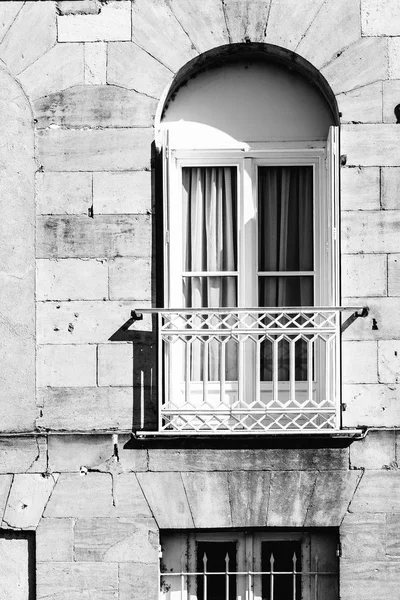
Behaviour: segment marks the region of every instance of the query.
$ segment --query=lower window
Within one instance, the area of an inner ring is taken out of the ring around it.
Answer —
[[[338,538],[337,529],[327,529],[228,531],[214,532],[200,531],[163,532],[161,536],[160,597],[164,600],[322,600],[338,600]]]

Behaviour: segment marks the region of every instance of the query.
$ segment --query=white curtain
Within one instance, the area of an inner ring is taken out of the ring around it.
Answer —
[[[236,169],[232,167],[184,167],[182,173],[183,185],[183,268],[187,273],[198,272],[218,272],[212,276],[186,276],[183,280],[184,307],[205,308],[233,307],[237,305],[237,278],[233,276],[224,276],[223,272],[237,270],[237,210]],[[220,380],[220,344],[215,340],[209,345],[208,378],[211,382]],[[204,354],[202,342],[198,341],[193,344],[191,363],[191,379],[201,381],[203,377]],[[233,345],[228,343],[226,353],[226,366],[225,379],[231,380],[236,378],[236,353]]]

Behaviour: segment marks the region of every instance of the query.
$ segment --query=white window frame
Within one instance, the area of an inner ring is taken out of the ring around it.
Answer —
[[[239,213],[238,226],[238,307],[257,307],[258,303],[256,284],[258,262],[257,243],[251,248],[249,244],[250,239],[258,240],[256,216],[257,206],[257,167],[272,165],[292,166],[311,165],[314,171],[313,191],[314,195],[314,306],[337,306],[339,298],[339,268],[337,224],[338,209],[337,142],[337,128],[332,127],[327,142],[266,144],[254,144],[244,151],[229,149],[188,150],[164,146],[164,306],[168,308],[179,308],[183,305],[182,290],[182,167],[231,166],[237,168],[238,210],[252,212],[251,235],[244,239],[242,228],[247,215]],[[249,274],[253,284],[248,285]],[[253,296],[249,299],[248,289]],[[321,278],[323,272],[328,274]]]

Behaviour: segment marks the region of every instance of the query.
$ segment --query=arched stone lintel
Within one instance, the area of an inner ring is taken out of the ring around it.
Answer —
[[[250,60],[277,64],[289,70],[294,70],[321,93],[331,110],[334,124],[338,126],[340,122],[338,106],[335,95],[325,77],[308,61],[293,51],[271,44],[250,42],[242,43],[228,44],[214,48],[195,57],[179,69],[161,96],[158,106],[155,121],[156,132],[158,132],[165,109],[181,87],[198,74],[206,70],[241,60]],[[156,140],[159,146],[160,140]]]
[[[361,474],[359,471],[337,471],[254,471],[165,473],[145,473],[138,475],[142,489],[150,509],[160,529],[216,529],[231,527],[340,527],[358,485]]]

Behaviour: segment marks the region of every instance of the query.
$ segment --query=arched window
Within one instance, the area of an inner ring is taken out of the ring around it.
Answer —
[[[337,156],[338,134],[335,112],[315,84],[284,62],[251,56],[214,64],[176,86],[165,103],[160,129],[163,140],[164,170],[164,305],[167,309],[160,317],[164,393],[161,404],[160,431],[177,433],[328,432],[340,428],[338,389],[338,303],[337,196]]]

